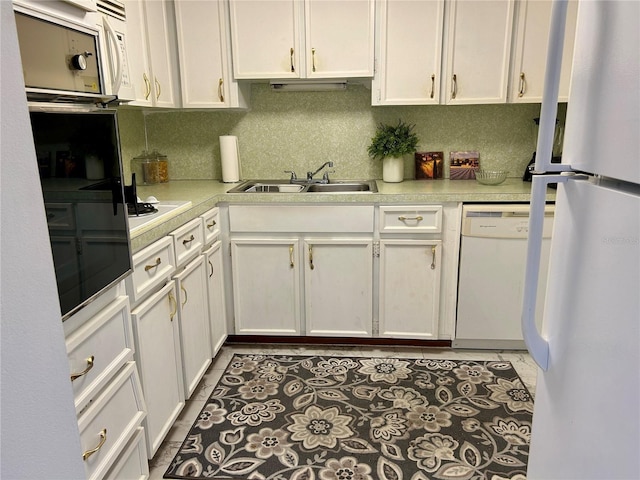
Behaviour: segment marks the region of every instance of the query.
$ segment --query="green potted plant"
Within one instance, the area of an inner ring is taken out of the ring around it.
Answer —
[[[377,128],[375,136],[372,139],[368,149],[369,156],[374,159],[381,159],[383,162],[383,180],[386,182],[402,182],[404,175],[404,156],[415,152],[418,144],[418,138],[414,131],[415,125],[410,125],[400,120],[396,125],[392,125],[380,123]]]

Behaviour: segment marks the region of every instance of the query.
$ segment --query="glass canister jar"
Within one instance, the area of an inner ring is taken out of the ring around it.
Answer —
[[[141,155],[133,159],[132,172],[141,171],[144,184],[150,184],[165,183],[169,181],[168,162],[167,156],[159,153],[156,149],[150,153],[144,150]]]

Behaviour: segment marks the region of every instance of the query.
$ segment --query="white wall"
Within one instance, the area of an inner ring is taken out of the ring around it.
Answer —
[[[80,479],[85,477],[66,355],[51,252],[30,129],[11,1],[0,0],[0,39],[1,77],[0,125],[0,243],[1,405],[0,477],[6,480],[23,479]]]

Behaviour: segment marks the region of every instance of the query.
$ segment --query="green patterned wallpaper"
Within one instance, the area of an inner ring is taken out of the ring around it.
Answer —
[[[251,109],[247,111],[217,110],[144,110],[123,106],[119,113],[120,131],[125,172],[128,178],[132,158],[140,154],[145,146],[145,123],[148,147],[168,155],[171,179],[221,179],[219,135],[238,136],[243,179],[274,179],[287,177],[283,170],[295,170],[299,176],[329,160],[334,162],[332,178],[340,179],[380,179],[382,174],[381,162],[369,159],[366,150],[378,122],[395,123],[399,119],[415,124],[419,139],[419,151],[443,151],[447,160],[451,150],[479,150],[481,164],[487,169],[507,169],[510,177],[520,177],[534,150],[533,119],[539,115],[540,104],[459,105],[371,107],[371,91],[361,85],[350,85],[346,91],[328,92],[272,92],[267,84],[253,84],[252,89]],[[413,178],[413,161],[407,159],[404,178]]]

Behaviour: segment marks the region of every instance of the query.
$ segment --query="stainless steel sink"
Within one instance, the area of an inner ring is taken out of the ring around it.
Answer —
[[[326,184],[320,183],[291,183],[287,180],[249,180],[229,190],[228,193],[374,193],[378,191],[375,180],[357,181],[332,181]]]
[[[346,193],[369,192],[377,192],[377,187],[374,181],[369,182],[340,182],[324,184],[309,184],[306,191],[312,193]]]

